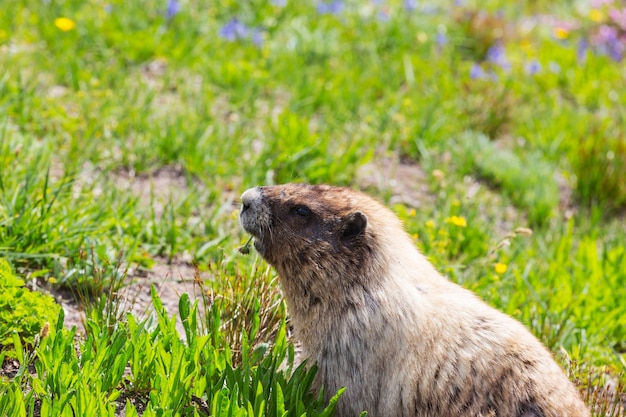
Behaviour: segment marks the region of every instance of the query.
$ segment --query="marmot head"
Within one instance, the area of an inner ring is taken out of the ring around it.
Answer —
[[[314,287],[318,285],[340,289],[346,289],[371,276],[374,269],[383,264],[380,253],[381,239],[391,228],[402,229],[395,215],[371,197],[351,189],[324,185],[286,184],[275,186],[258,187],[247,190],[242,196],[240,219],[244,229],[255,238],[254,245],[260,255],[276,268],[283,281],[299,281],[299,286],[310,286],[309,290],[316,292]]]

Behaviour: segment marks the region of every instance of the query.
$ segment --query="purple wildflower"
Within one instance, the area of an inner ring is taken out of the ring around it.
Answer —
[[[504,49],[501,44],[502,43],[496,43],[489,48],[486,54],[486,58],[488,62],[496,63],[502,60],[502,58],[504,55]]]
[[[528,62],[525,66],[525,72],[529,75],[535,75],[539,73],[541,71],[542,67],[539,61],[535,59]]]
[[[609,12],[609,16],[615,24],[619,26],[622,30],[626,30],[626,8],[625,8],[621,10],[615,9],[611,9]]]
[[[256,45],[257,47],[261,47],[263,43],[263,35],[262,31],[256,28],[255,28],[253,29],[252,30],[251,39],[252,43]]]
[[[438,32],[436,36],[436,42],[437,46],[442,47],[444,46],[448,43],[448,39],[445,33],[441,32]]]
[[[388,21],[390,20],[390,16],[389,12],[386,8],[382,8],[377,14],[377,17],[379,21]]]
[[[278,7],[282,7],[286,6],[287,2],[287,0],[271,0],[270,3],[274,6]]]
[[[416,0],[404,0],[404,8],[408,11],[413,11],[417,9],[418,5],[418,1]]]
[[[247,26],[239,21],[237,18],[233,18],[220,28],[219,33],[218,31],[219,36],[228,41],[232,42],[236,40],[245,38],[248,34],[249,30]]]
[[[582,38],[581,39],[578,43],[577,48],[577,60],[580,65],[584,64],[586,60],[587,56],[587,52],[589,47],[588,42],[586,39]]]
[[[621,61],[624,56],[624,45],[618,42],[615,42],[607,46],[607,52],[610,57],[615,61],[617,62]]]
[[[615,28],[607,25],[603,25],[599,27],[597,35],[595,40],[599,45],[611,43],[616,41],[618,37],[618,33]]]
[[[558,63],[554,61],[550,61],[548,64],[548,67],[551,72],[555,74],[559,74],[561,72],[561,68],[559,64]]]
[[[620,41],[618,31],[613,27],[606,25],[601,25],[597,34],[593,40],[600,51],[610,56],[614,61],[619,61],[623,58],[624,50],[624,44]]]
[[[180,9],[180,5],[178,1],[179,0],[168,0],[167,3],[166,11],[166,15],[167,19],[172,19],[175,15],[179,13]]]
[[[344,5],[342,0],[334,0],[330,2],[319,2],[317,5],[317,12],[320,14],[332,14],[336,15],[342,13]]]
[[[477,63],[474,63],[471,68],[470,70],[470,74],[469,74],[471,79],[482,79],[486,78],[486,74],[481,65]]]
[[[486,57],[487,61],[496,65],[505,70],[509,70],[511,66],[510,63],[505,54],[505,49],[501,42],[497,42],[491,46],[487,52]]]
[[[237,18],[233,18],[221,27],[218,33],[220,37],[230,42],[233,42],[239,40],[249,39],[254,44],[259,47],[261,47],[263,43],[263,31],[258,28],[251,28],[240,22]]]

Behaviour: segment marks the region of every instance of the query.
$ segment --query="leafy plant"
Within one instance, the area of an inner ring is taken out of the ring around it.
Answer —
[[[35,407],[42,417],[78,413],[82,415],[114,415],[116,409],[124,405],[126,415],[136,415],[138,404],[144,404],[143,415],[155,416],[162,415],[200,416],[207,415],[276,416],[330,416],[341,392],[334,396],[329,404],[325,403],[322,393],[311,392],[316,367],[301,365],[294,369],[293,347],[287,342],[284,322],[277,331],[273,348],[266,344],[251,346],[249,340],[255,340],[255,334],[244,335],[237,365],[233,365],[231,351],[219,333],[201,334],[202,325],[198,318],[198,301],[192,304],[186,293],[180,297],[179,314],[185,330],[186,342],[181,339],[176,328],[176,317],[169,316],[153,287],[152,296],[155,315],[140,323],[130,314],[114,328],[109,328],[108,321],[97,315],[88,321],[87,335],[76,344],[75,330],[69,331],[63,328],[62,321],[50,327],[31,355],[17,355],[22,367],[21,376],[0,387],[0,410],[8,416],[18,416]],[[33,389],[26,396],[19,389],[21,378],[25,378]],[[214,324],[219,329],[219,312],[214,304],[210,312],[216,320]],[[34,367],[35,374],[23,373],[29,365]],[[23,347],[17,338],[18,349],[21,353]]]
[[[14,334],[18,335],[22,344],[28,348],[32,348],[35,344],[35,340],[46,326],[55,326],[59,315],[60,308],[51,296],[29,290],[24,286],[24,282],[15,276],[11,269],[10,265],[6,259],[0,258],[0,350],[10,350],[14,345]]]

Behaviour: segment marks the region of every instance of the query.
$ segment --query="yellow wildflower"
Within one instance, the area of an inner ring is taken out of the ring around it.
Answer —
[[[415,234],[412,234],[412,238],[415,240],[418,240],[419,239],[419,235],[417,233],[413,233]]]
[[[520,41],[520,49],[525,52],[528,53],[534,52],[533,44],[527,39],[522,39],[524,40]]]
[[[445,174],[442,170],[436,169],[432,172],[433,177],[438,181],[442,181],[444,179],[445,175]]]
[[[499,274],[504,274],[507,270],[507,265],[503,263],[496,263],[494,267],[496,273]]]
[[[76,25],[74,21],[66,17],[61,17],[54,20],[54,22],[55,26],[62,31],[66,32],[74,29]]]
[[[604,16],[601,10],[597,9],[591,9],[589,13],[589,18],[594,22],[599,23],[597,22],[601,22],[604,20]]]
[[[430,229],[435,228],[435,224],[433,220],[427,220],[425,223],[426,227],[430,228],[432,228]]]
[[[409,216],[412,217],[416,216],[416,211],[415,209],[411,209],[409,212]]]
[[[452,216],[445,219],[446,223],[451,223],[456,226],[461,227],[465,227],[467,226],[467,222],[465,218],[460,216]]]
[[[50,284],[54,284],[58,282],[56,278],[54,277],[50,277],[49,276],[48,281]]]
[[[392,119],[396,122],[401,123],[405,121],[406,119],[406,118],[403,114],[399,113],[395,113],[392,117]]]
[[[558,26],[554,28],[554,36],[558,39],[566,39],[569,37],[570,33],[571,32],[567,29],[563,27],[558,27]]]

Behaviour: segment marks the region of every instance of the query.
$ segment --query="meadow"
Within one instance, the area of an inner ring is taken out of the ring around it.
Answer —
[[[420,249],[441,272],[524,324],[552,351],[597,416],[626,416],[626,93],[626,8],[620,0],[540,1],[261,0],[208,2],[193,0],[3,0],[0,10],[0,364],[0,416],[331,416],[334,407],[309,391],[315,370],[293,365],[296,349],[274,271],[253,252],[245,256],[237,250],[247,239],[237,221],[238,195],[251,186],[298,181],[352,186],[378,197],[396,212]],[[134,301],[121,296],[139,281],[148,290],[148,315],[132,311]],[[59,294],[70,294],[84,316],[79,326],[65,318]],[[191,284],[193,291],[164,299],[163,282]]]

